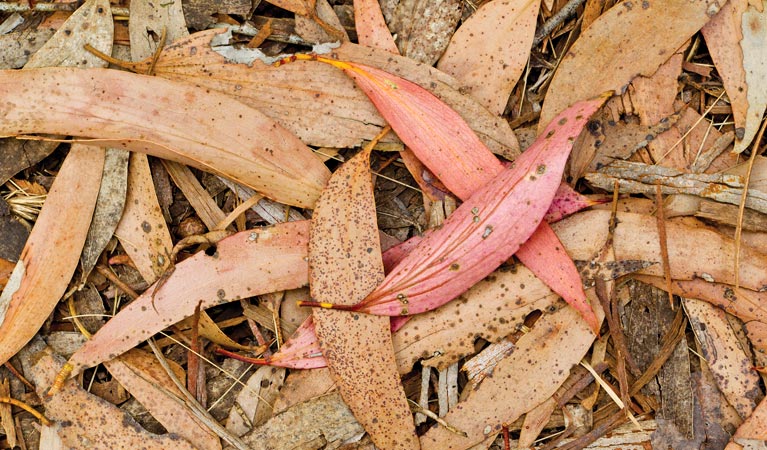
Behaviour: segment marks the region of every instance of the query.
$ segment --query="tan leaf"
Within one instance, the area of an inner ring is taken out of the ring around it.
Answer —
[[[355,0],[353,4],[354,8],[355,23],[359,44],[369,47],[382,49],[390,52],[394,54],[399,54],[399,51],[389,30],[384,19],[379,3],[375,0]]]
[[[82,145],[74,145],[61,167],[14,271],[0,297],[0,362],[7,361],[34,336],[63,295],[74,272],[85,240],[98,193],[104,159],[104,150],[94,151]]]
[[[499,115],[503,113],[512,90],[522,73],[527,63],[534,36],[540,4],[540,0],[495,0],[483,4],[454,34],[444,54],[437,65],[439,69],[454,76],[468,87],[470,94],[493,113]]]
[[[44,389],[52,383],[61,362],[41,340],[36,340],[22,351],[22,361],[27,361],[34,365],[24,365],[24,371],[36,386],[38,395],[43,398],[47,417],[58,422],[55,428],[66,448],[136,448],[161,450],[170,448],[182,450],[191,450],[197,448],[184,439],[171,435],[158,436],[145,431],[125,412],[79,387],[74,379],[66,383],[56,396],[46,397]]]
[[[170,255],[173,245],[168,228],[157,199],[149,165],[145,155],[131,152],[129,159],[128,176],[128,186],[123,213],[114,233],[144,279],[149,283],[154,283],[170,266]]]
[[[743,60],[743,51],[740,44],[743,37],[741,25],[743,12],[747,9],[747,0],[730,0],[724,4],[719,12],[701,30],[706,42],[707,47],[726,91],[732,109],[735,128],[740,130],[738,134],[745,137],[746,114],[749,106],[747,97],[748,89],[746,82]]]
[[[539,132],[560,112],[577,101],[595,96],[607,90],[622,92],[636,75],[650,76],[685,42],[704,25],[718,10],[721,4],[710,0],[704,0],[692,2],[685,0],[670,0],[663,2],[645,1],[640,4],[622,3],[606,12],[583,32],[563,58],[552,79],[541,114],[538,128]]]
[[[52,68],[23,71],[0,72],[0,97],[13,99],[16,92],[27,92],[24,103],[6,102],[0,109],[3,119],[0,134],[15,135],[34,133],[67,134],[79,137],[100,138],[97,143],[148,153],[223,175],[256,189],[273,199],[296,206],[312,206],[328,176],[328,169],[296,137],[257,111],[231,99],[227,96],[185,84],[113,70],[88,69],[82,70]],[[80,114],[72,114],[79,104]]]
[[[741,348],[735,333],[730,327],[724,312],[709,303],[693,299],[685,299],[683,304],[702,354],[714,376],[720,391],[743,419],[748,418],[755,409],[757,399],[763,395],[759,386],[760,378],[756,371],[752,370],[753,364],[750,359]]]
[[[743,38],[740,44],[743,54],[743,68],[745,72],[745,80],[748,87],[747,91],[748,109],[745,118],[745,132],[742,140],[736,141],[735,150],[739,152],[745,150],[751,143],[763,119],[763,115],[767,106],[767,48],[764,44],[767,40],[767,11],[758,9],[750,5],[742,15],[742,32]]]
[[[321,302],[353,305],[359,302],[383,280],[384,274],[377,228],[371,175],[369,169],[369,154],[372,144],[334,172],[314,211],[309,245],[310,287],[312,298]],[[313,315],[322,351],[345,401],[379,448],[419,448],[414,425],[396,367],[388,318],[342,311],[314,310]]]
[[[569,375],[571,367],[579,362],[590,348],[595,336],[573,308],[564,308],[554,313],[543,316],[527,334],[520,338],[513,353],[495,366],[492,377],[488,377],[463,401],[444,417],[445,421],[468,435],[464,438],[453,433],[442,427],[433,428],[420,438],[423,450],[465,449],[482,442],[492,435],[500,432],[502,424],[513,421],[551,396]],[[598,306],[595,310],[601,321],[602,313]]]
[[[221,449],[221,444],[218,436],[209,429],[192,414],[191,409],[181,406],[167,395],[168,390],[179,398],[183,398],[177,387],[169,377],[165,370],[153,355],[137,349],[133,349],[125,353],[121,357],[105,363],[108,370],[147,410],[158,421],[170,432],[179,436],[194,444],[199,450],[210,450]],[[179,377],[182,381],[185,377],[182,369]]]
[[[261,111],[294,133],[309,145],[324,147],[351,147],[373,138],[386,123],[366,96],[355,87],[353,82],[337,70],[317,62],[297,62],[276,68],[250,57],[251,65],[233,63],[210,47],[210,40],[223,30],[209,30],[195,34],[168,47],[163,53],[156,67],[156,74],[161,77],[186,81],[231,95]],[[344,42],[339,48],[333,49],[333,54],[345,60],[356,61],[394,73],[406,75],[409,80],[429,90],[459,113],[487,146],[495,152],[512,158],[519,153],[518,143],[506,121],[491,114],[474,99],[459,92],[460,84],[453,78],[437,70],[420,65],[407,58],[393,55],[389,52]]]

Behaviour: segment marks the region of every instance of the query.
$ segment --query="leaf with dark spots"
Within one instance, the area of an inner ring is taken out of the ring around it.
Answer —
[[[200,302],[203,309],[237,299],[283,290],[298,288],[306,284],[308,267],[306,259],[309,230],[309,223],[304,221],[286,223],[259,229],[247,230],[233,235],[217,243],[217,257],[208,256],[205,252],[200,252],[178,264],[170,277],[161,283],[156,283],[104,325],[88,342],[71,357],[68,363],[75,375],[86,368],[107,360],[130,349],[170,325],[192,315]],[[217,275],[200,280],[200,273]]]
[[[309,276],[311,297],[319,302],[352,305],[360,301],[381,282],[384,276],[376,219],[372,180],[369,168],[369,155],[372,144],[335,171],[317,203],[312,219],[311,234],[309,245]],[[378,448],[395,449],[419,449],[414,425],[396,367],[388,318],[341,311],[317,309],[313,313],[316,331],[325,359],[345,401]]]
[[[579,103],[563,113],[558,120],[554,121],[538,141],[517,159],[513,168],[503,171],[464,202],[445,222],[442,228],[427,235],[412,252],[405,257],[376,289],[359,304],[352,307],[341,305],[329,305],[333,307],[391,316],[414,314],[434,309],[459,295],[488,274],[517,251],[539,225],[560,184],[563,168],[573,142],[589,118],[607,99],[603,97]]]

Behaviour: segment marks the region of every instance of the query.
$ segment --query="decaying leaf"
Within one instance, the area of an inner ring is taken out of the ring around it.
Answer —
[[[196,448],[210,450],[221,449],[221,444],[218,436],[197,419],[189,408],[179,405],[178,400],[183,397],[164,369],[153,355],[137,349],[133,349],[106,363],[107,369],[167,430],[194,444]],[[181,373],[176,375],[183,380],[185,376],[181,368],[177,366]],[[176,395],[176,400],[170,397]]]
[[[542,130],[557,114],[576,101],[592,97],[607,90],[623,92],[632,78],[639,74],[650,76],[685,42],[717,13],[721,4],[715,1],[705,0],[691,2],[684,0],[671,0],[666,2],[644,1],[639,4],[632,2],[619,4],[602,15],[583,32],[563,58],[553,77],[541,112],[538,130]]]
[[[744,151],[754,138],[761,124],[767,103],[767,48],[763,45],[767,38],[767,12],[762,4],[758,6],[751,5],[744,11],[741,24],[743,38],[740,43],[743,54],[743,67],[745,74],[745,81],[748,86],[747,92],[748,108],[745,118],[745,130],[743,139],[736,143],[735,151]]]
[[[319,199],[313,214],[309,247],[309,275],[311,297],[319,302],[352,305],[360,301],[381,282],[384,274],[376,220],[372,180],[369,168],[369,154],[372,149],[372,143],[335,172]],[[331,372],[346,403],[379,448],[418,448],[418,441],[410,411],[396,368],[388,318],[349,312],[317,309],[313,313],[317,336]]]
[[[743,419],[749,418],[756,407],[757,401],[763,394],[759,386],[760,377],[752,368],[753,364],[750,359],[739,346],[738,340],[728,322],[723,311],[706,302],[693,299],[686,299],[683,304],[702,354],[714,376],[720,391]]]
[[[149,164],[146,156],[138,153],[130,153],[129,158],[126,199],[124,209],[114,233],[121,243],[126,253],[131,259],[144,280],[149,283],[153,283],[164,274],[171,264],[170,254],[173,245],[167,225],[160,209],[152,178]]]
[[[287,223],[265,228],[248,230],[231,236],[219,242],[214,257],[201,252],[177,265],[172,275],[160,287],[156,284],[131,303],[103,327],[70,359],[69,364],[75,374],[84,369],[109,359],[126,351],[170,325],[192,315],[199,302],[203,309],[222,303],[265,293],[301,287],[308,280],[306,260],[309,225],[304,221]],[[215,274],[200,283],[200,273]],[[187,302],[178,302],[178,298],[184,298]]]
[[[503,113],[510,94],[526,65],[532,44],[541,0],[495,0],[483,4],[456,32],[437,66],[441,70],[454,76],[468,87],[470,94],[492,112],[499,115]]]
[[[37,390],[39,397],[45,399],[46,416],[57,422],[55,430],[67,448],[93,448],[95,442],[102,448],[117,448],[124,447],[154,449],[160,450],[170,448],[192,450],[196,447],[186,440],[172,434],[160,436],[154,435],[144,430],[125,412],[79,387],[74,379],[66,383],[58,395],[46,398],[45,390],[53,381],[61,361],[41,340],[36,340],[22,350],[22,361],[28,362],[24,367],[24,372],[29,375]]]
[[[729,98],[732,109],[735,126],[739,136],[745,137],[745,126],[748,107],[748,86],[746,82],[743,57],[743,51],[740,45],[743,35],[741,26],[743,13],[747,8],[748,0],[732,0],[725,3],[720,10],[701,30],[706,42],[707,47]]]
[[[50,68],[33,70],[0,72],[0,97],[10,99],[0,107],[0,115],[3,119],[0,135],[19,135],[35,133],[67,134],[85,138],[100,138],[92,143],[134,150],[173,160],[226,176],[254,188],[277,201],[298,206],[312,206],[329,175],[327,168],[293,135],[257,111],[233,100],[227,96],[188,85],[120,71],[93,69],[82,70]],[[28,95],[22,103],[13,101],[17,92],[24,92]],[[79,115],[72,114],[73,105],[80,105]]]
[[[520,338],[513,353],[496,365],[492,377],[488,377],[460,403],[443,418],[451,425],[467,433],[467,437],[461,437],[441,427],[432,428],[420,439],[423,450],[465,449],[491,438],[501,431],[501,425],[514,420],[552,395],[569,374],[570,368],[579,362],[591,346],[595,336],[573,308],[565,308],[541,318],[529,333]],[[502,403],[496,400],[503,397]]]
[[[68,283],[75,271],[87,233],[98,192],[98,187],[103,167],[104,151],[94,152],[85,146],[73,145],[58,174],[14,271],[0,297],[0,361],[7,361],[36,334],[66,290]]]

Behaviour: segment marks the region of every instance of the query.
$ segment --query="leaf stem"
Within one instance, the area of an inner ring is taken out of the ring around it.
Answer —
[[[297,304],[300,307],[315,307],[325,309],[329,309],[349,311],[358,311],[360,304],[352,305],[335,304],[331,303],[311,301],[298,301]]]

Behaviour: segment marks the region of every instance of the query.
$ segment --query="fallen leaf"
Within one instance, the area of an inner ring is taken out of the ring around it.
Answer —
[[[12,99],[15,92],[38,93],[39,99],[26,98],[23,103],[7,102],[0,110],[4,119],[0,134],[19,135],[34,133],[63,134],[100,139],[88,143],[123,148],[148,153],[223,175],[254,188],[276,200],[296,206],[312,206],[329,175],[326,167],[293,135],[257,111],[233,100],[227,96],[185,84],[113,70],[88,69],[84,70],[51,68],[20,71],[0,72],[0,97]],[[73,115],[72,104],[87,109],[87,115]]]
[[[762,441],[767,441],[767,400],[763,399],[762,400],[753,412],[734,433],[733,438],[737,441],[741,439],[754,439]]]
[[[121,219],[126,200],[128,176],[128,153],[122,150],[114,149],[106,149],[103,173],[91,224],[85,241],[80,259],[83,274],[81,278],[85,280],[97,263],[98,259],[114,233]]]
[[[73,145],[59,172],[16,266],[5,288],[0,296],[0,362],[7,361],[36,334],[63,295],[76,268],[87,233],[98,192],[98,186],[103,168],[103,151],[95,152],[85,146]]]
[[[166,222],[159,206],[148,161],[145,155],[131,152],[129,159],[127,186],[124,210],[115,230],[114,234],[120,241],[124,249],[145,281],[153,283],[164,274],[171,264],[170,253],[174,246]]]
[[[96,442],[100,448],[118,448],[125,446],[130,448],[163,449],[173,448],[179,450],[196,448],[186,440],[170,434],[160,436],[151,434],[139,426],[128,414],[117,407],[89,393],[77,385],[76,380],[71,380],[64,384],[61,392],[52,397],[45,397],[45,390],[53,381],[61,361],[41,340],[35,340],[22,350],[24,366],[24,373],[28,375],[36,387],[38,396],[43,399],[47,417],[57,422],[55,429],[64,444],[65,448],[93,448]]]
[[[432,66],[444,52],[461,17],[463,6],[462,2],[458,0],[402,0],[397,2],[396,7],[388,18],[388,26],[397,37],[399,53],[417,62]]]
[[[732,0],[725,3],[720,10],[701,30],[711,57],[721,78],[731,105],[736,129],[741,137],[745,137],[745,126],[748,107],[748,86],[746,82],[743,60],[743,52],[740,43],[743,38],[741,25],[743,13],[747,7],[747,0]]]
[[[369,157],[372,143],[334,173],[318,201],[313,213],[309,249],[309,276],[311,297],[319,302],[352,305],[360,301],[381,282],[384,274],[376,220],[372,180],[369,167]],[[324,356],[344,400],[379,448],[419,448],[413,421],[395,364],[388,318],[347,312],[317,309],[313,313],[317,336]]]
[[[567,111],[557,123],[551,125],[544,136],[515,161],[514,169],[505,170],[464,202],[445,222],[442,228],[426,236],[418,245],[418,249],[406,256],[376,289],[354,309],[363,312],[391,315],[408,315],[434,309],[460,294],[487,275],[516,251],[533,232],[545,213],[560,183],[563,168],[570,150],[569,144],[579,133],[588,118],[606,99],[602,97],[578,105]],[[520,206],[524,209],[518,214],[507,214],[511,210],[518,210]]]
[[[582,33],[562,59],[552,79],[541,112],[538,130],[542,130],[557,114],[579,100],[593,97],[607,90],[613,90],[622,93],[633,78],[638,75],[650,76],[685,42],[716,14],[720,6],[717,2],[707,0],[703,1],[670,0],[666,2],[621,3],[604,13]]]
[[[309,226],[308,221],[286,223],[269,227],[244,231],[217,242],[215,257],[201,252],[176,265],[174,272],[160,287],[156,284],[127,306],[95,334],[69,361],[74,374],[127,351],[168,326],[192,315],[197,304],[201,301],[201,309],[243,298],[270,292],[299,288],[308,280],[306,260]],[[200,273],[217,274],[200,282]],[[184,298],[187,302],[178,302],[178,298]]]
[[[684,299],[683,304],[702,354],[714,376],[720,391],[743,419],[749,418],[756,407],[758,399],[762,397],[759,374],[752,370],[753,364],[749,356],[744,353],[734,332],[726,319],[724,311],[704,301],[693,299]]]
[[[356,89],[353,82],[337,70],[317,62],[298,62],[277,67],[262,62],[251,52],[246,64],[236,64],[226,56],[225,47],[211,48],[211,39],[221,34],[224,30],[210,30],[192,35],[169,46],[164,50],[155,68],[155,73],[161,77],[189,82],[230,95],[264,113],[298,136],[306,144],[321,147],[353,147],[373,138],[387,124],[363,93]],[[373,49],[350,43],[345,43],[332,51],[339,59],[356,61],[407,77],[411,81],[432,92],[460,114],[489,148],[495,152],[512,158],[519,153],[519,145],[506,120],[494,116],[472,98],[459,92],[459,83],[449,75],[384,50]],[[142,71],[149,65],[148,61],[135,69]]]
[[[760,126],[767,103],[767,53],[763,44],[767,39],[767,12],[761,4],[761,9],[750,5],[742,15],[742,31],[743,39],[739,42],[743,53],[743,69],[745,73],[745,81],[748,87],[747,91],[748,109],[745,116],[745,132],[742,140],[736,142],[735,151],[743,151],[750,145]]]
[[[442,427],[431,428],[421,439],[422,450],[465,449],[482,442],[500,432],[502,424],[512,422],[551,396],[569,375],[571,367],[579,362],[590,348],[596,336],[573,308],[563,308],[552,314],[543,316],[530,331],[517,341],[515,351],[496,365],[492,377],[488,377],[461,402],[444,417],[445,422],[467,433],[467,437],[458,436]],[[597,309],[601,320],[601,309]],[[502,403],[496,400],[503,397]]]
[[[535,33],[536,23],[540,6],[540,0],[494,0],[484,4],[461,25],[452,37],[449,45],[437,64],[437,68],[456,77],[469,89],[469,93],[493,113],[499,115],[503,113],[512,90],[527,64]]]
[[[226,426],[229,431],[238,436],[242,436],[256,426],[261,425],[273,415],[272,406],[283,384],[286,370],[282,368],[260,367],[245,382],[246,388],[240,391],[235,401],[236,407],[231,408],[229,416],[226,422]]]
[[[399,51],[389,30],[384,19],[379,3],[375,0],[354,0],[354,7],[355,25],[359,44],[369,47],[378,48],[388,51],[394,54],[399,54]]]
[[[178,402],[183,396],[154,355],[137,349],[132,349],[116,359],[106,362],[106,366],[109,371],[147,410],[168,432],[173,433],[191,443],[198,449],[203,450],[221,449],[221,444],[218,436],[193,415],[191,409],[186,407],[180,407]],[[175,366],[181,371],[179,379],[183,380],[186,376],[179,366]],[[172,399],[169,395],[175,395],[177,399]]]

